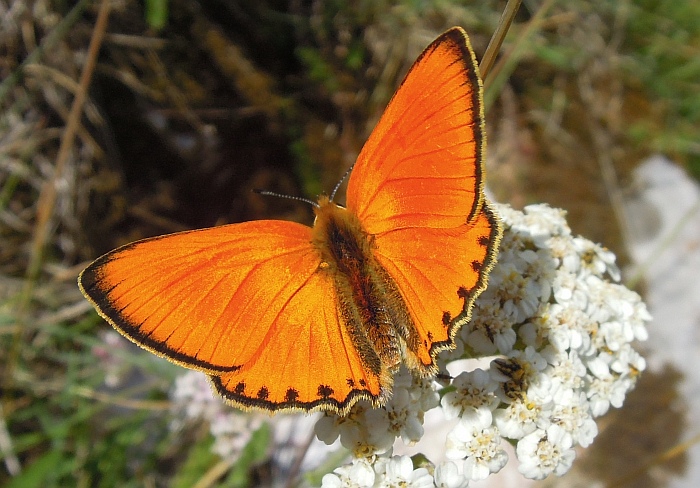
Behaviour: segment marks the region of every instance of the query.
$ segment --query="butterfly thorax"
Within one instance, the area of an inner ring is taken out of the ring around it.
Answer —
[[[407,311],[406,306],[392,279],[375,257],[375,245],[371,235],[365,231],[356,215],[330,201],[327,197],[322,197],[316,210],[316,220],[313,231],[313,243],[322,258],[318,272],[328,273],[332,276],[339,299],[339,313],[355,343],[361,345],[358,349],[364,365],[377,374],[393,373],[397,370],[405,353],[407,342],[412,342],[415,335],[415,328]]]

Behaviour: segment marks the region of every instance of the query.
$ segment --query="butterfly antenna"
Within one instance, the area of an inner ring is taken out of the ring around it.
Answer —
[[[347,178],[348,176],[351,172],[354,167],[355,163],[353,163],[343,175],[334,188],[330,196],[330,200],[334,202],[335,196],[340,187]]]
[[[304,202],[309,204],[314,207],[319,208],[318,203],[304,197],[292,196],[278,193],[265,190],[257,189],[253,189],[252,191],[257,194],[276,197],[298,201]]]

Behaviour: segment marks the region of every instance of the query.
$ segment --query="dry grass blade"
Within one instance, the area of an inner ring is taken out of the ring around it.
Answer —
[[[4,463],[7,470],[13,477],[19,474],[21,470],[21,466],[17,457],[14,453],[12,439],[8,431],[4,413],[4,409],[2,403],[0,403],[0,450],[4,458]]]
[[[30,54],[25,59],[18,69],[14,70],[0,85],[0,105],[9,93],[12,87],[22,79],[23,68],[30,64],[36,63],[42,57],[44,52],[53,46],[55,42],[62,38],[67,34],[69,30],[79,19],[89,2],[88,0],[80,0],[73,8],[63,19],[55,29],[49,34],[41,45]]]
[[[483,81],[487,78],[507,33],[521,4],[521,0],[509,0],[503,12],[496,30],[493,35],[489,43],[479,66],[481,75]]]
[[[33,294],[35,283],[41,267],[44,247],[50,233],[50,220],[56,200],[57,190],[57,184],[62,176],[64,168],[68,159],[75,136],[79,129],[80,119],[102,40],[106,29],[110,7],[109,0],[103,0],[101,4],[93,34],[89,48],[85,66],[81,75],[79,87],[73,102],[54,168],[53,178],[42,187],[37,204],[37,215],[29,261],[26,272],[24,285],[19,297],[16,316],[19,326],[14,336],[8,356],[7,366],[5,372],[5,386],[13,384],[14,367],[22,344],[22,333],[28,328],[24,326]]]
[[[493,73],[484,84],[484,106],[488,109],[500,92],[503,85],[511,74],[526,46],[526,41],[540,26],[546,13],[554,4],[556,0],[545,0],[540,6],[536,13],[530,20],[527,25],[521,32],[518,38],[513,45],[503,56],[493,69]]]
[[[587,125],[597,154],[596,158],[600,169],[600,173],[614,214],[620,227],[622,240],[626,250],[630,249],[631,236],[630,221],[626,214],[622,193],[613,162],[611,137],[609,131],[600,125],[593,114],[602,112],[602,108],[595,110],[596,104],[600,104],[597,98],[590,79],[586,74],[580,74],[578,81],[579,92],[583,101],[591,108],[591,112],[587,112]]]
[[[53,180],[44,185],[39,197],[38,206],[37,221],[27,273],[28,283],[32,282],[38,273],[43,254],[42,250],[48,237],[49,221],[54,205],[56,197],[56,183],[60,179],[69,156],[73,141],[79,127],[83,108],[101,44],[106,31],[110,7],[108,0],[103,0],[101,4],[88,52],[86,64],[80,78],[79,89],[76,93],[71,109],[56,161]]]
[[[700,443],[700,434],[697,434],[688,440],[669,449],[660,454],[649,461],[638,466],[633,472],[628,475],[618,479],[607,485],[608,488],[615,488],[619,487],[630,486],[640,479],[644,474],[649,472],[654,467],[670,460],[688,451],[693,446]]]

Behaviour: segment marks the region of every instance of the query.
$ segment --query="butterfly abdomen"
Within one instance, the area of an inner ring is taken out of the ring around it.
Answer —
[[[322,263],[319,272],[330,273],[335,284],[340,304],[340,312],[346,327],[359,347],[360,356],[367,367],[377,374],[385,376],[398,370],[406,343],[411,335],[408,330],[415,330],[405,304],[390,277],[374,257],[372,239],[363,229],[358,217],[324,198],[319,201],[314,228],[314,244],[321,255]]]

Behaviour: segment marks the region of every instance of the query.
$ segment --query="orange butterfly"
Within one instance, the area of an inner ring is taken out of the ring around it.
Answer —
[[[402,360],[412,372],[424,377],[437,373],[436,354],[454,347],[454,335],[468,320],[473,302],[484,289],[500,237],[499,221],[483,197],[484,132],[481,83],[475,57],[464,30],[453,27],[430,44],[414,63],[361,152],[349,179],[346,209],[321,196],[315,208],[314,228],[287,221],[253,221],[150,238],[123,246],[97,259],[79,275],[80,290],[110,324],[136,344],[177,364],[209,374],[214,389],[232,406],[271,412],[329,410],[343,415],[361,398],[378,407],[391,396],[393,377]]]

